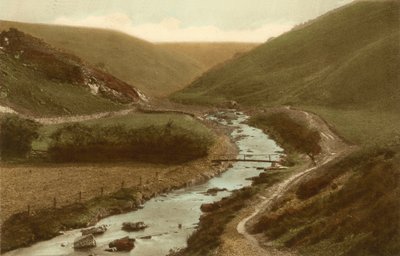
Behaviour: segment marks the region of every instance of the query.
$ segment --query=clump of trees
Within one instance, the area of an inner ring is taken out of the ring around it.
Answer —
[[[174,163],[183,162],[206,156],[214,141],[212,134],[202,134],[186,129],[174,124],[172,121],[164,125],[155,126],[154,125],[143,128],[132,129],[122,125],[106,126],[91,125],[91,126],[77,123],[64,126],[56,131],[51,135],[51,143],[49,149],[50,156],[54,161],[63,162],[93,162],[123,160],[136,160],[149,162],[168,163]]]
[[[256,125],[261,126],[266,129],[267,129],[269,134],[279,143],[287,148],[289,147],[292,150],[303,153],[308,155],[315,164],[315,156],[319,154],[321,150],[320,142],[321,138],[320,134],[317,130],[309,128],[307,124],[296,120],[290,117],[288,113],[281,112],[257,116],[251,122]]]
[[[0,151],[1,159],[18,158],[25,158],[30,152],[32,148],[32,141],[39,137],[38,129],[40,128],[40,124],[34,121],[26,119],[21,118],[15,115],[7,115],[1,119],[0,128]]]

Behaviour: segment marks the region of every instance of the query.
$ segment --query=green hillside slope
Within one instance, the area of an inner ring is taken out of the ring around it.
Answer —
[[[257,46],[257,44],[251,43],[232,43],[228,42],[224,43],[206,43],[195,42],[193,43],[163,43],[157,44],[164,49],[181,53],[197,61],[204,70],[208,70],[210,68],[214,66],[230,59],[234,57],[237,57],[249,51]]]
[[[222,67],[215,68],[195,81],[187,88],[173,95],[174,100],[191,103],[213,102],[217,104],[229,100],[235,100],[242,104],[264,106],[280,104],[311,105],[340,108],[354,107],[382,109],[400,109],[399,75],[400,65],[399,2],[359,2],[334,11],[258,47],[252,51]]]
[[[148,95],[159,96],[163,96],[182,88],[190,82],[203,71],[198,63],[185,55],[174,52],[169,52],[153,44],[122,33],[113,31],[89,28],[82,28],[62,26],[57,26],[0,21],[0,30],[4,30],[13,27],[37,37],[41,38],[55,47],[64,49],[73,54],[99,67],[139,89]]]
[[[136,104],[142,100],[141,94],[132,86],[88,64],[75,56],[56,49],[39,39],[14,29],[0,33],[0,105],[10,107],[18,112],[29,115],[40,116],[69,115],[85,114],[122,109],[125,104]]]

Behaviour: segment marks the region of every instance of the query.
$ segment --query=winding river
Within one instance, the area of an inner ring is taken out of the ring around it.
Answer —
[[[32,256],[91,255],[118,255],[122,256],[131,255],[148,256],[167,255],[171,249],[185,248],[187,238],[192,234],[196,227],[201,213],[200,208],[201,204],[217,201],[230,195],[231,191],[252,184],[246,179],[257,175],[263,171],[256,168],[261,167],[267,167],[268,163],[238,162],[221,175],[211,179],[205,183],[174,191],[167,194],[158,196],[146,202],[143,209],[128,213],[112,216],[101,220],[97,225],[108,225],[108,231],[96,237],[97,247],[90,250],[80,251],[74,250],[72,245],[75,238],[80,236],[80,230],[72,230],[50,240],[37,243],[29,247],[15,250],[4,254],[5,256],[26,255]],[[273,154],[281,150],[274,141],[270,139],[259,129],[250,126],[244,123],[249,117],[237,112],[220,113],[206,117],[233,128],[231,135],[239,149],[239,154]],[[128,235],[136,238],[135,247],[131,252],[123,253],[117,253],[105,252],[109,242]],[[129,221],[143,221],[150,227],[143,231],[129,233],[121,230],[122,223]],[[228,191],[220,192],[214,196],[204,194],[209,188],[227,188]],[[230,116],[230,121],[220,118],[227,114]],[[152,236],[151,239],[140,239],[145,236]]]

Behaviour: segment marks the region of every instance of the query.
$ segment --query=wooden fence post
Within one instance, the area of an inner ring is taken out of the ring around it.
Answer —
[[[28,204],[27,209],[27,213],[29,217],[30,215],[30,205]]]
[[[124,188],[124,181],[122,181],[121,184],[121,188]]]
[[[104,187],[101,187],[101,196],[103,196],[104,192]]]
[[[81,202],[82,198],[82,193],[83,192],[79,191],[78,198],[79,198],[79,202]]]
[[[56,208],[57,204],[57,201],[55,196],[53,199],[53,208]]]
[[[139,185],[142,186],[143,182],[142,180],[142,176],[140,176],[140,181]]]

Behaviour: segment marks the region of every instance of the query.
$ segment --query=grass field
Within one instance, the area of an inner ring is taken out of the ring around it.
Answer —
[[[199,134],[207,134],[211,131],[205,126],[196,120],[191,117],[186,115],[176,114],[156,114],[138,113],[128,114],[129,115],[108,118],[104,118],[82,122],[82,124],[91,125],[110,126],[114,125],[121,124],[129,128],[141,128],[151,126],[161,126],[165,125],[169,122],[172,121],[174,125],[193,131]],[[59,128],[60,128],[66,124],[58,124],[54,125],[46,125],[40,128],[39,132],[40,134],[40,138],[33,142],[33,150],[47,150],[50,142],[49,136]]]
[[[382,112],[370,110],[365,110],[350,109],[346,110],[327,108],[322,108],[318,106],[311,107],[309,106],[303,106],[301,108],[315,113],[322,117],[341,135],[347,140],[352,143],[364,146],[384,145],[391,144],[400,144],[400,116],[398,112]]]

